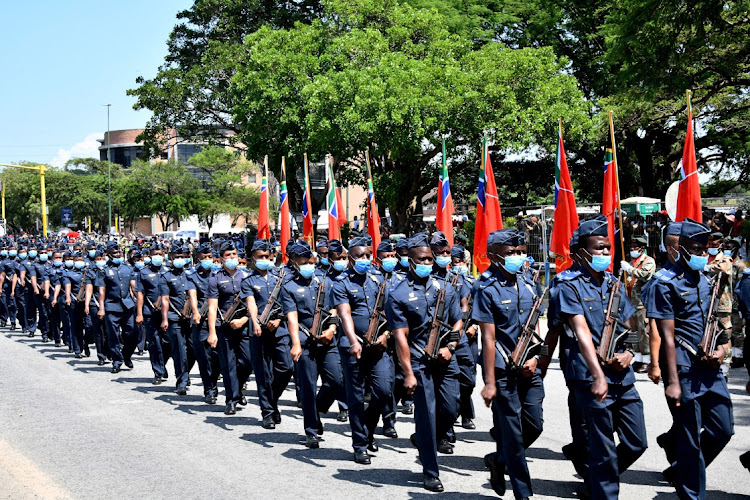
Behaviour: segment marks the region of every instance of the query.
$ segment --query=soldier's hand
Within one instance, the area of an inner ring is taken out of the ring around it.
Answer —
[[[661,377],[661,373],[660,366],[652,361],[649,365],[648,370],[648,376],[650,380],[656,384],[660,383]]]
[[[54,308],[57,304],[57,300],[56,299],[52,301],[51,302],[50,306]]]
[[[547,370],[551,361],[552,357],[548,355],[541,355],[537,365],[537,368],[539,368],[541,372],[541,377],[543,378],[547,375]]]
[[[412,374],[405,376],[404,381],[404,387],[408,395],[412,395],[417,387],[417,381],[416,377]]]
[[[337,326],[333,325],[326,329],[321,335],[318,340],[324,345],[329,345],[332,341]]]
[[[47,292],[44,293],[44,297],[47,301],[49,298],[49,293]]]
[[[444,363],[446,363],[450,361],[452,357],[452,353],[451,352],[447,347],[444,347],[439,349],[438,354],[439,360]]]
[[[468,328],[467,328],[465,332],[468,338],[472,339],[477,335],[478,331],[478,325],[473,325]]]
[[[277,330],[281,323],[281,319],[275,319],[277,320],[272,320],[268,322],[267,328],[269,332],[274,332]]]
[[[144,319],[142,314],[137,314],[135,320],[135,321],[137,325],[141,325],[142,324]]]
[[[719,346],[712,354],[711,356],[706,358],[706,360],[711,368],[715,369],[719,369],[725,357],[725,353],[724,346]]]
[[[296,343],[292,345],[290,352],[292,358],[294,362],[298,361],[301,355],[302,349],[300,343]]]
[[[160,326],[163,331],[166,331],[168,328],[168,320],[163,320]]]
[[[84,307],[84,311],[85,315],[89,315],[90,313],[89,305],[87,303]]]
[[[262,330],[260,324],[257,322],[255,322],[253,326],[253,332],[254,336],[259,337],[262,335]]]
[[[244,324],[245,323],[244,318],[238,318],[240,319],[235,319],[230,322],[229,325],[231,329],[236,330],[241,328]]]
[[[103,320],[105,315],[105,311],[101,308],[100,308],[97,313],[97,317],[101,320]]]
[[[622,353],[616,353],[613,358],[609,362],[609,366],[615,371],[620,372],[628,368],[632,359],[633,359],[633,355],[629,352]]]
[[[492,402],[496,395],[496,388],[495,384],[485,384],[481,391],[481,395],[484,400],[487,407],[490,407]]]
[[[209,335],[207,339],[207,342],[211,348],[215,348],[216,347],[218,342],[218,338],[215,332],[211,333],[209,333]]]
[[[359,342],[355,342],[355,343],[351,345],[348,352],[358,360],[361,358],[362,351],[362,347],[360,343]]]
[[[526,361],[523,366],[521,372],[522,376],[528,378],[533,376],[536,370],[538,364],[538,360],[534,357]]]
[[[387,334],[389,332],[384,332],[376,341],[373,345],[377,350],[379,352],[383,352],[387,349],[388,345],[388,341]]]
[[[681,394],[681,387],[679,382],[669,383],[665,389],[665,394],[668,404],[678,407],[680,406]]]
[[[39,295],[39,290],[35,288],[34,288],[33,292],[35,295]]]
[[[200,314],[196,312],[196,313],[193,314],[193,322],[195,325],[199,325],[201,321],[202,318]]]
[[[598,402],[602,402],[606,398],[608,391],[608,383],[605,377],[597,377],[593,380],[591,391],[594,396]]]
[[[65,301],[65,305],[68,306],[72,305],[71,304],[71,300],[70,299],[66,299]]]

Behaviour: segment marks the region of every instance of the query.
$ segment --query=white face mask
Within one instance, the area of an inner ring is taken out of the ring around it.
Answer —
[[[642,252],[643,251],[635,250],[631,250],[630,253],[631,258],[636,259],[641,256]]]

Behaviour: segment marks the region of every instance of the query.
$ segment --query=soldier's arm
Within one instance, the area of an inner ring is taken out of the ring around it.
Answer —
[[[217,317],[218,305],[218,298],[208,298],[208,319],[207,319],[209,334],[207,341],[211,347],[215,347],[218,341],[216,333],[216,329],[215,325]]]
[[[598,359],[591,332],[584,316],[579,314],[574,315],[568,315],[568,323],[574,331],[578,342],[579,349],[591,373],[594,380],[592,387],[592,392],[596,396],[598,401],[603,401],[607,394],[608,390],[608,384]]]
[[[246,298],[246,305],[251,321],[253,329],[253,333],[256,337],[260,337],[262,333],[258,317],[258,309],[257,304],[254,298],[254,294],[250,293]]]
[[[417,385],[417,381],[414,375],[411,364],[411,357],[407,339],[408,335],[408,328],[399,328],[392,330],[395,340],[396,349],[400,365],[404,374],[404,387],[409,395],[413,393]]]
[[[649,347],[651,354],[651,362],[649,366],[648,373],[649,378],[656,384],[658,384],[661,378],[661,371],[659,357],[661,346],[661,337],[658,331],[656,320],[649,318],[647,327],[649,334]]]
[[[674,319],[655,319],[662,340],[661,345],[663,351],[666,364],[666,378],[665,393],[668,403],[678,406],[680,405],[681,389],[677,373],[676,355],[674,331]]]
[[[495,362],[496,358],[495,337],[495,327],[494,323],[480,322],[478,324],[482,336],[483,376],[485,385],[481,392],[482,397],[485,401],[485,404],[489,407],[496,394],[496,389]]]

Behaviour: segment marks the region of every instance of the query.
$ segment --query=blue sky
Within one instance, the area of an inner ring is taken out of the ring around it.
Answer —
[[[133,111],[134,98],[126,96],[126,90],[134,87],[137,76],[153,77],[166,54],[166,41],[176,21],[176,13],[192,6],[192,0],[129,0],[125,1],[55,0],[37,0],[29,2],[2,2],[3,25],[0,44],[0,164],[30,161],[61,165],[70,157],[98,156],[96,138],[101,138],[107,126],[107,111],[103,104],[111,103],[110,129],[142,128],[150,116],[149,111]]]

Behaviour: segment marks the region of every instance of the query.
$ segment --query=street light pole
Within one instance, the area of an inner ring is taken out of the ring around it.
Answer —
[[[110,126],[110,110],[111,104],[106,104],[107,110],[107,150],[108,172],[108,222],[107,233],[108,235],[112,226],[112,209],[111,186],[111,149]]]

